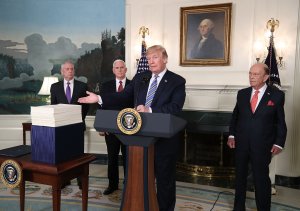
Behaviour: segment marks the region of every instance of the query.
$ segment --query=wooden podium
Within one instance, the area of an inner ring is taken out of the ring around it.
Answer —
[[[96,116],[94,124],[95,129],[98,131],[114,133],[127,148],[125,181],[121,206],[120,210],[125,211],[158,211],[159,209],[156,195],[154,169],[154,143],[159,138],[169,138],[173,136],[183,129],[187,121],[170,114],[156,113],[140,113],[142,120],[142,125],[140,131],[133,135],[127,135],[122,133],[117,126],[117,121],[118,111],[106,110],[98,110]]]

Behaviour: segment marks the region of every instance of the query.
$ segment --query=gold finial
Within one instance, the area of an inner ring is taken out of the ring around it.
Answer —
[[[274,18],[271,18],[267,23],[266,28],[269,29],[270,27],[270,31],[272,34],[275,30],[276,27],[276,30],[279,26],[279,20],[276,19],[275,21]]]
[[[142,26],[141,28],[140,26],[139,33],[140,34],[142,34],[142,38],[145,39],[146,32],[149,36],[149,29],[144,26]]]

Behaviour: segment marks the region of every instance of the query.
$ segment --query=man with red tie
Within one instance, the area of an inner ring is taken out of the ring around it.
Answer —
[[[250,68],[249,75],[250,87],[243,89],[238,92],[236,105],[233,111],[229,132],[229,136],[227,144],[230,148],[235,148],[235,168],[236,174],[234,211],[245,211],[245,206],[248,170],[248,163],[250,163],[252,169],[254,181],[256,205],[258,211],[269,211],[271,208],[271,182],[269,176],[269,166],[272,156],[281,152],[284,146],[286,138],[287,130],[285,119],[284,106],[285,97],[283,92],[266,84],[269,77],[270,71],[267,65],[261,63],[257,63]]]
[[[108,160],[108,175],[109,183],[108,187],[104,190],[103,194],[106,195],[113,193],[114,191],[118,189],[119,179],[119,164],[118,166],[120,148],[121,149],[124,171],[125,173],[126,155],[126,146],[122,144],[118,138],[113,134],[100,132],[100,135],[105,135],[105,141],[107,146]],[[103,83],[100,89],[100,95],[102,95],[116,92],[120,92],[131,82],[126,77],[127,69],[124,60],[115,60],[113,63],[113,67],[112,71],[115,76],[115,79]],[[101,105],[101,109],[120,110],[124,108],[120,104],[116,104],[109,107],[105,107],[105,105]],[[133,107],[132,106],[127,107]]]

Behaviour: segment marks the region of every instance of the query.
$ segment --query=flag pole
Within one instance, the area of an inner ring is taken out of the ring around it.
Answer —
[[[144,26],[142,26],[141,28],[140,26],[139,33],[140,34],[142,34],[142,38],[144,42],[145,41],[145,37],[147,33],[149,36],[149,28],[148,28]]]
[[[140,59],[136,59],[137,63],[137,72],[135,73],[142,73],[148,71],[149,71],[149,66],[148,62],[146,58],[146,51],[147,47],[145,39],[147,33],[148,36],[149,34],[149,28],[142,26],[139,30],[139,34],[142,35],[141,55]]]
[[[142,35],[142,46],[145,42],[146,33],[148,36],[149,34],[149,28],[148,28],[144,26],[143,26],[141,27],[140,27],[139,31],[139,35]],[[136,58],[136,67],[138,67],[140,59],[140,58]],[[141,55],[140,56],[142,57],[143,52],[143,48],[141,51]],[[146,49],[146,44],[145,47]]]
[[[279,74],[276,57],[276,50],[274,46],[274,38],[273,34],[276,28],[277,29],[279,26],[279,22],[278,20],[274,20],[274,18],[271,18],[267,23],[266,27],[268,28],[266,29],[270,29],[270,33],[271,33],[269,42],[268,53],[267,57],[265,61],[265,64],[269,67],[270,71],[270,76],[268,80],[268,85],[278,87],[276,88],[280,88],[281,84],[280,81]]]

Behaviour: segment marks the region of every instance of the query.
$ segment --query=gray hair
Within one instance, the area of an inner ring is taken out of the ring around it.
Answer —
[[[74,61],[68,60],[67,60],[62,64],[61,65],[61,69],[63,69],[65,64],[72,64],[74,68],[74,66],[75,66],[73,62]]]
[[[122,59],[118,59],[113,62],[113,67],[115,67],[115,64],[118,62],[122,62],[126,68],[126,64],[125,61],[121,60]]]

